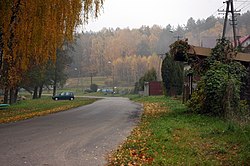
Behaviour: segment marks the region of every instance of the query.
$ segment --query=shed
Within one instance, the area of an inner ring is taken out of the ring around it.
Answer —
[[[144,87],[144,95],[146,96],[150,96],[163,95],[163,93],[162,82],[158,81],[154,81],[150,82],[145,82]]]

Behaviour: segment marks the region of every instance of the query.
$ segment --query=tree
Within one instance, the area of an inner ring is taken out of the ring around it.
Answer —
[[[57,52],[57,56],[56,63],[52,63],[52,67],[51,65],[52,70],[47,72],[52,72],[52,76],[51,80],[53,83],[53,95],[56,95],[56,87],[57,89],[58,85],[63,86],[65,84],[67,77],[67,75],[65,73],[65,68],[71,64],[72,60],[70,56],[69,58],[68,51],[69,51],[68,49],[62,50],[58,49]]]
[[[190,31],[194,30],[196,27],[196,22],[195,21],[192,17],[188,19],[186,27],[187,30]]]
[[[162,64],[161,73],[162,71],[162,78],[164,85],[164,86],[166,90],[166,95],[170,96],[171,94],[171,90],[174,90],[179,96],[182,92],[183,82],[183,65],[179,62],[174,61],[173,57],[168,54],[167,55],[163,61]]]
[[[142,90],[140,91],[144,90],[144,86],[145,82],[156,81],[157,79],[157,73],[155,69],[153,68],[151,68],[151,69],[147,71],[144,75],[144,76],[139,79],[139,90]],[[135,89],[137,89],[136,87]]]
[[[206,47],[209,47],[215,44],[215,39],[219,36],[223,24],[221,24],[221,18],[210,17],[211,18],[194,21],[191,17],[187,22],[187,25],[175,27],[168,25],[163,28],[161,26],[155,25],[151,27],[143,26],[138,29],[131,29],[127,28],[123,29],[118,28],[114,30],[105,28],[98,32],[86,32],[83,34],[76,34],[80,37],[77,40],[76,53],[72,56],[74,60],[70,74],[75,77],[77,73],[73,69],[76,67],[81,69],[81,76],[88,76],[88,73],[95,73],[100,76],[107,76],[112,74],[110,65],[106,62],[110,61],[114,62],[116,82],[132,85],[136,82],[144,75],[146,71],[153,67],[157,70],[158,76],[159,63],[150,55],[167,53],[169,50],[169,45],[173,43],[178,37],[188,38],[188,43],[197,46],[201,44]],[[247,20],[249,12],[237,17],[242,20],[239,23],[239,31],[241,36],[245,35],[250,29],[248,25],[249,20]],[[156,61],[158,65],[154,65]]]
[[[67,77],[65,73],[65,69],[72,61],[68,54],[68,50],[57,50],[57,56],[56,63],[52,62],[54,61],[49,61],[49,62],[43,65],[37,65],[34,63],[29,64],[30,68],[30,69],[26,71],[23,75],[24,76],[19,86],[25,89],[33,94],[33,99],[39,98],[41,97],[44,86],[48,87],[53,86],[54,86],[53,91],[55,95],[56,91],[56,87],[64,85],[66,81]]]
[[[93,11],[95,17],[97,17],[104,0],[90,0],[86,1],[76,0],[67,1],[59,0],[49,0],[45,3],[41,0],[15,0],[11,1],[7,0],[2,0],[0,4],[0,56],[1,59],[0,64],[1,84],[5,90],[5,103],[7,103],[8,95],[10,91],[10,103],[11,103],[17,88],[21,81],[23,73],[29,68],[30,60],[35,61],[36,64],[42,64],[51,60],[55,62],[57,49],[62,47],[64,40],[72,41],[74,29],[81,21],[80,17],[82,6],[84,11],[84,22],[86,22]]]
[[[141,41],[137,46],[137,55],[144,55],[148,56],[151,55],[150,46],[149,48],[148,41]]]
[[[168,51],[168,47],[166,46],[171,45],[169,44],[173,41],[173,37],[174,37],[170,29],[169,28],[171,27],[167,27],[167,29],[163,29],[158,39],[157,46],[157,53],[166,53]]]

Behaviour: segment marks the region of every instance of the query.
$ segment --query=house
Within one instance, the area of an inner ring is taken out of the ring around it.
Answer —
[[[250,42],[250,35],[246,35],[248,36],[241,37],[239,40],[239,43],[245,53],[245,49],[249,50]]]

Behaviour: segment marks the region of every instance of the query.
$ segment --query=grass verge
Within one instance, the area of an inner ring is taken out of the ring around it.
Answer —
[[[44,98],[33,100],[25,100],[12,105],[6,109],[4,109],[0,110],[0,123],[3,123],[14,122],[22,120],[31,118],[37,116],[41,116],[49,114],[67,110],[71,108],[79,107],[80,106],[89,104],[94,102],[98,99],[78,98],[74,99],[76,100],[70,101],[66,100],[62,101],[55,101],[50,98],[52,97],[42,97]]]
[[[187,113],[184,105],[180,101],[163,97],[147,97],[143,98],[138,98],[135,100],[144,104],[144,113],[142,117],[141,122],[132,132],[123,145],[115,152],[109,156],[108,165],[152,165],[157,166],[164,165],[249,165],[250,161],[250,125],[242,127],[236,125],[218,118],[201,115]]]

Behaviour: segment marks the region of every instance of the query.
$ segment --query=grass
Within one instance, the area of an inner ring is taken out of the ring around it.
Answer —
[[[91,84],[91,80],[90,77],[81,77],[77,78],[71,78],[67,79],[67,81],[63,89],[66,90],[70,90],[76,93],[83,94],[85,89],[89,89]],[[113,89],[112,76],[94,76],[96,77],[92,77],[92,83],[97,85],[99,89]],[[125,91],[130,90],[134,88],[134,83],[130,84],[123,81],[119,81],[120,82],[116,82],[115,85],[119,91]],[[119,80],[115,80],[117,81]]]
[[[41,116],[49,114],[67,110],[71,108],[78,107],[84,105],[86,105],[92,103],[98,99],[77,98],[73,101],[55,101],[50,98],[52,97],[42,97],[44,98],[33,100],[24,100],[12,105],[6,109],[4,109],[0,110],[0,123],[3,123],[14,122],[26,119],[32,118],[36,116]]]
[[[67,79],[65,87],[70,88],[81,88],[86,89],[84,88],[89,88],[91,84],[91,78],[89,77],[79,77],[75,78],[71,78]],[[112,76],[94,76],[96,77],[92,77],[92,83],[98,85],[99,88],[103,88],[112,87]],[[130,84],[123,81],[120,81],[116,84],[118,85],[118,84],[122,87],[133,86],[135,85],[130,83]],[[115,79],[115,81],[119,81],[118,80]]]
[[[109,165],[192,165],[249,165],[250,161],[250,127],[249,125],[241,127],[231,122],[218,118],[201,115],[187,113],[185,106],[178,100],[162,97],[145,97],[135,99],[135,100],[144,104],[144,113],[142,117],[141,122],[138,126],[131,134],[120,148],[109,157]]]
[[[89,93],[85,92],[85,90],[90,88],[91,82],[91,81],[90,77],[81,77],[77,78],[68,78],[64,87],[62,89],[61,87],[57,87],[57,94],[61,92],[67,91],[74,92],[75,95],[80,96],[86,95],[89,96],[105,96],[104,94],[100,93]],[[97,85],[99,89],[113,89],[112,82],[112,77],[110,76],[97,76],[92,78],[92,83]],[[124,82],[118,82],[119,86],[117,87],[116,91],[123,92],[125,91],[126,92],[130,91],[134,89],[134,85],[128,85]],[[28,93],[28,92],[24,90],[18,93],[22,96],[27,96],[30,98],[32,98],[31,94]],[[45,90],[44,89],[43,94],[48,94],[52,95],[53,91],[53,89],[49,89],[51,90]]]
[[[89,77],[81,77],[77,78],[69,78],[66,83],[66,86],[69,87],[80,87],[78,86],[82,87],[89,88],[91,84],[91,78]],[[100,77],[93,77],[92,79],[92,83],[95,84],[96,84],[101,87],[104,86],[105,86],[105,81],[110,80],[108,79],[112,79],[108,77],[102,77],[98,76]]]

